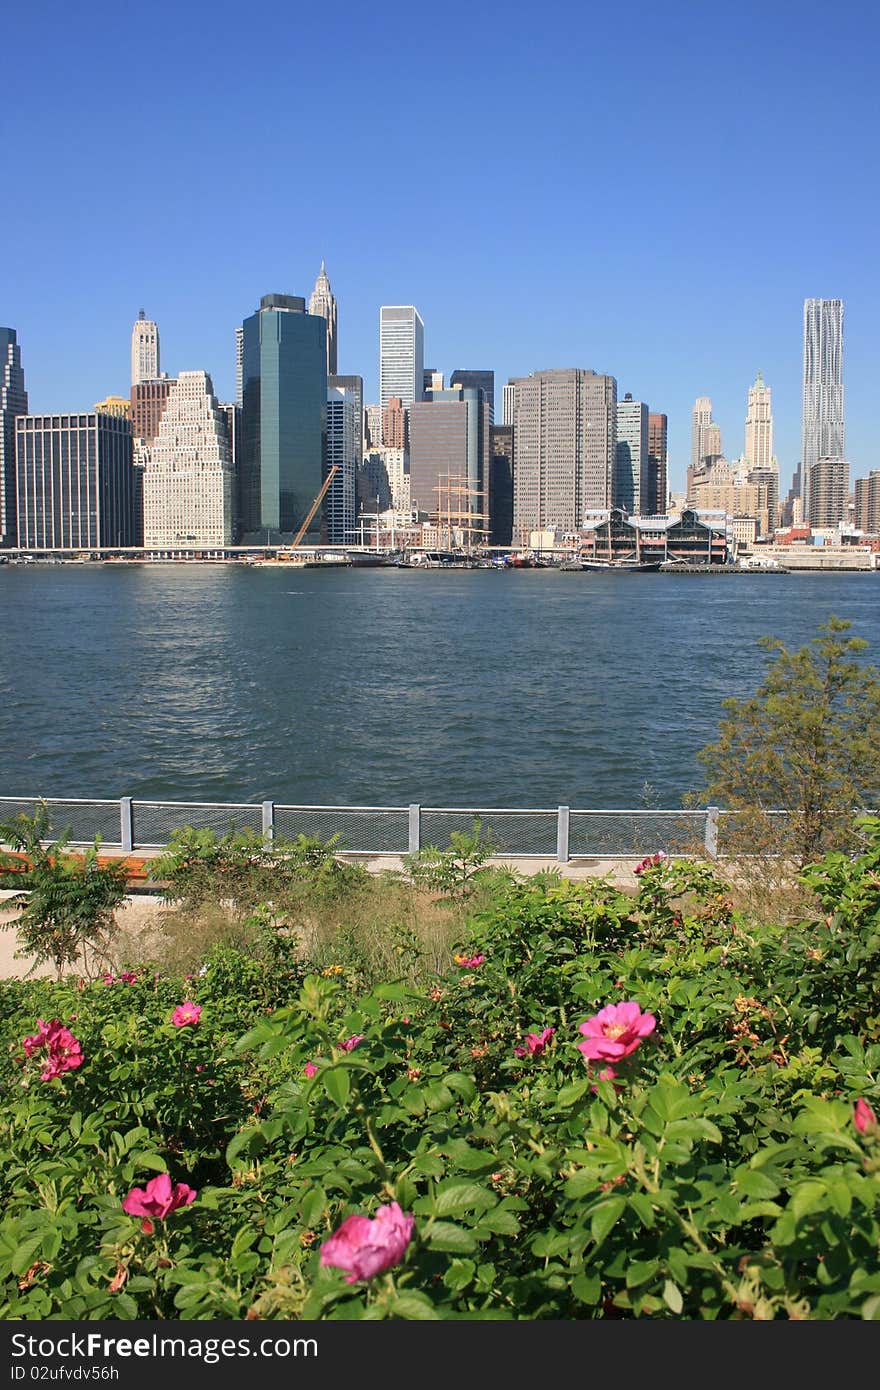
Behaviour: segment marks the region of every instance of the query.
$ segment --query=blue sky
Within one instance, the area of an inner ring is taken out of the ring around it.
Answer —
[[[805,296],[844,298],[847,445],[854,478],[880,466],[875,423],[880,312],[877,51],[880,11],[875,4],[781,0],[597,7],[554,0],[522,9],[492,1],[468,8],[384,4],[154,3],[147,8],[31,1],[6,15],[2,30],[5,188],[0,265],[0,323],[17,328],[33,410],[81,409],[128,387],[130,330],[140,307],[159,322],[164,370],[207,368],[221,398],[234,394],[234,329],[267,292],[309,293],[323,256],[339,306],[339,371],[363,375],[367,401],[377,395],[379,305],[414,302],[425,320],[426,366],[495,369],[497,388],[509,377],[548,367],[579,366],[612,373],[619,387],[669,415],[671,484],[683,485],[694,397],[711,395],[728,457],[742,450],[747,389],[759,367],[771,388],[783,492],[799,456],[802,310]]]

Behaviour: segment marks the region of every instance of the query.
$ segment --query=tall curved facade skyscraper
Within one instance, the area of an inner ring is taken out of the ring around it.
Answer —
[[[810,522],[810,476],[820,460],[844,460],[845,453],[844,393],[842,371],[843,345],[843,301],[839,299],[806,299],[804,303],[803,331],[804,335],[801,477],[801,494],[806,522]]]

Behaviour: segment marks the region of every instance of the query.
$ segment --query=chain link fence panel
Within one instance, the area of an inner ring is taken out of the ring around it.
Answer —
[[[276,805],[274,809],[275,837],[293,840],[299,835],[318,838],[326,843],[332,836],[339,834],[338,852],[399,855],[406,853],[408,848],[408,811],[404,808],[301,807]]]
[[[49,829],[46,838],[49,842],[55,842],[69,829],[71,845],[92,845],[96,836],[100,836],[102,843],[117,846],[120,842],[120,802],[113,800],[39,799],[19,799],[2,797],[0,801],[0,824],[10,821],[20,814],[33,817],[41,800],[46,805],[49,816]]]
[[[431,845],[441,850],[449,849],[451,832],[473,835],[476,819],[480,822],[480,839],[491,844],[493,856],[504,856],[555,858],[557,853],[557,834],[558,816],[556,810],[458,809],[422,808],[420,822],[420,840],[422,848]]]
[[[249,804],[171,803],[134,801],[132,805],[133,847],[137,849],[165,848],[175,831],[187,828],[212,830],[219,837],[248,830],[262,833],[262,806]]]
[[[570,814],[569,857],[619,857],[634,856],[639,859],[662,850],[669,855],[685,856],[704,853],[705,847],[706,811],[606,810],[594,811],[572,810]]]

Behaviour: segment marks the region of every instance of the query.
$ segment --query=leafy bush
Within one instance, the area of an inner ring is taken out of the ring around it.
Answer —
[[[387,979],[375,984],[354,960],[323,964],[215,948],[189,980],[150,974],[98,983],[11,982],[0,986],[5,1052],[0,1130],[0,1318],[147,1319],[856,1319],[880,1317],[880,1130],[880,1006],[877,993],[879,822],[868,820],[862,856],[829,855],[807,870],[822,913],[791,926],[749,921],[735,910],[725,883],[705,864],[649,856],[633,896],[602,880],[503,880],[466,915],[435,977],[420,983],[406,937]],[[55,1020],[79,1040],[83,1062],[42,1081],[38,1023]],[[375,1243],[368,1273],[359,1264],[368,1234]]]
[[[16,919],[2,926],[17,932],[20,944],[16,956],[33,956],[36,964],[53,963],[59,978],[66,967],[77,966],[90,976],[105,967],[116,928],[115,913],[126,894],[126,873],[121,863],[98,863],[99,836],[82,857],[65,853],[70,837],[67,831],[48,844],[49,818],[46,803],[39,803],[32,818],[22,813],[0,826],[0,840],[23,856],[28,867],[17,875],[22,891],[7,902],[8,907],[19,910]],[[10,857],[0,854],[1,863]]]

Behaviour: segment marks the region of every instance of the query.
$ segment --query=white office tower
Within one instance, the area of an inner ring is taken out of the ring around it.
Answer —
[[[383,412],[391,398],[398,397],[404,410],[415,402],[423,399],[424,377],[424,324],[416,309],[410,306],[381,306],[380,311],[380,406]]]
[[[510,381],[502,387],[502,421],[504,425],[514,425],[515,393],[515,383]]]
[[[615,471],[612,489],[612,504],[621,507],[630,515],[638,515],[648,511],[649,453],[648,445],[649,413],[647,404],[632,399],[631,393],[626,393],[623,399],[617,402],[616,413]]]
[[[408,456],[403,448],[384,447],[379,451],[384,464],[391,496],[391,506],[398,511],[407,511],[410,507],[410,477]]]
[[[236,341],[236,404],[240,409],[243,404],[243,379],[244,331],[242,326],[238,326],[235,331]]]
[[[154,549],[188,549],[222,547],[233,544],[233,464],[225,415],[215,399],[211,377],[204,371],[182,372],[172,386],[144,471],[144,547]]]
[[[355,539],[356,491],[357,470],[361,462],[359,416],[360,404],[354,391],[341,387],[331,387],[327,394],[327,410],[328,468],[335,464],[339,469],[329,487],[324,506],[328,542],[332,544],[351,544]]]
[[[131,382],[133,386],[158,379],[160,374],[160,354],[158,325],[154,322],[146,319],[145,312],[142,308],[132,330],[131,355]]]
[[[801,474],[801,495],[804,502],[805,522],[811,523],[811,470],[822,460],[843,460],[845,456],[844,396],[842,373],[843,337],[843,301],[839,299],[807,299],[804,303],[804,340]]]
[[[773,423],[771,407],[771,389],[764,384],[760,370],[754,383],[748,393],[748,403],[745,427],[745,440],[744,457],[749,468],[754,469],[769,470],[775,466],[773,451]]]
[[[707,453],[713,451],[710,441],[704,438],[705,434],[712,426],[712,403],[709,397],[699,397],[695,402],[692,413],[692,430],[691,467],[696,470],[700,468],[702,459]],[[721,454],[720,443],[716,453]]]
[[[328,377],[337,374],[337,303],[332,291],[323,260],[308,304],[308,314],[323,317],[326,323],[326,368]]]

